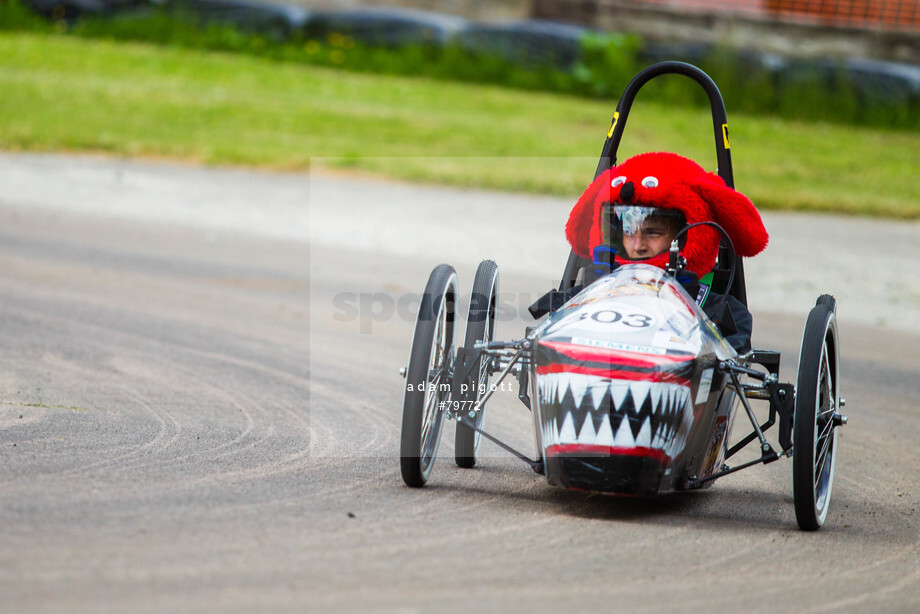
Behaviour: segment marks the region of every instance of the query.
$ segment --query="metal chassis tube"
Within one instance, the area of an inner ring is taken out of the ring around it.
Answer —
[[[779,459],[780,455],[771,447],[763,432],[775,424],[778,414],[784,425],[791,422],[791,402],[794,396],[794,387],[789,384],[780,384],[777,380],[777,375],[771,367],[771,373],[764,373],[739,364],[734,361],[724,361],[719,364],[719,369],[728,374],[731,380],[731,388],[735,390],[753,427],[753,431],[727,451],[726,460],[756,439],[760,442],[761,458],[733,467],[723,466],[723,470],[702,478],[689,480],[688,486],[692,488],[698,487],[705,483],[755,465],[771,463]],[[758,423],[748,400],[750,398],[770,401],[770,412],[768,420],[762,424]],[[791,437],[786,428],[781,428],[779,440],[783,450],[782,455],[789,456],[792,450]],[[747,375],[762,382],[760,386],[743,386],[739,380],[739,375]]]
[[[531,340],[527,339],[522,341],[502,342],[490,342],[481,346],[477,344],[471,352],[475,360],[465,362],[476,365],[481,354],[485,354],[491,359],[497,357],[501,360],[508,356],[500,352],[509,349],[516,350],[502,370],[497,379],[483,397],[475,403],[471,410],[461,413],[450,410],[446,411],[448,419],[454,419],[476,432],[526,463],[538,474],[542,474],[544,470],[544,464],[542,460],[534,460],[503,442],[496,437],[476,426],[475,415],[494,393],[498,386],[508,375],[518,363],[529,362],[531,356],[532,344]],[[521,368],[518,376],[519,386],[526,386],[527,377],[525,369]],[[465,379],[469,369],[465,373],[459,370],[455,371],[453,382],[457,382]],[[523,389],[518,396],[529,408],[529,399]],[[469,351],[462,347],[460,351]]]

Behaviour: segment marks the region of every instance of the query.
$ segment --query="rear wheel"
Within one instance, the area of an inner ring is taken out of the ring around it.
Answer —
[[[474,281],[469,314],[464,343],[465,348],[472,349],[475,343],[493,341],[496,306],[498,302],[498,268],[495,262],[486,259],[478,267]],[[463,390],[454,390],[453,399],[461,402],[455,406],[462,412],[469,412],[472,402],[478,402],[487,392],[489,381],[489,358],[483,354],[474,366]],[[472,468],[475,464],[481,435],[458,421],[455,438],[455,460],[461,468]],[[482,428],[486,407],[482,407],[473,417],[477,428]]]
[[[444,421],[443,404],[450,399],[450,380],[453,363],[455,330],[455,309],[458,293],[458,281],[454,269],[447,265],[440,265],[432,271],[421,300],[408,365],[402,419],[400,448],[402,477],[407,485],[421,488],[427,481],[434,462]]]
[[[793,431],[793,486],[797,523],[802,530],[818,530],[824,523],[831,499],[837,447],[838,405],[838,343],[834,299],[827,295],[820,297],[807,318],[800,356],[796,389]]]

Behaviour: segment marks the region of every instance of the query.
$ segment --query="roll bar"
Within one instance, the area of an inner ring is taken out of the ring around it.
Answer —
[[[734,184],[727,119],[723,98],[714,81],[701,69],[691,64],[675,61],[665,61],[650,66],[641,71],[629,82],[620,98],[604,143],[594,178],[616,164],[616,157],[631,107],[639,90],[653,78],[667,74],[680,74],[693,79],[704,89],[709,99],[713,123],[713,129],[717,158],[717,173],[729,187],[734,188]],[[735,273],[732,287],[719,290],[728,293],[747,305],[746,290],[741,257],[731,253],[723,241],[720,251],[720,262],[732,256],[735,260]],[[559,290],[566,290],[574,285],[579,270],[589,263],[574,252],[570,252]]]

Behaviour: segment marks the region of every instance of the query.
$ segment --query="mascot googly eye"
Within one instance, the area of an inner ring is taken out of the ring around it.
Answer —
[[[566,227],[566,236],[575,254],[590,259],[598,246],[615,246],[619,263],[641,262],[664,267],[667,261],[667,248],[672,237],[685,225],[708,221],[714,222],[725,228],[739,256],[750,257],[761,252],[767,245],[768,235],[758,211],[747,197],[731,188],[715,173],[709,173],[693,161],[673,153],[658,152],[637,155],[599,175],[587,188],[571,211]],[[701,276],[711,271],[715,265],[720,239],[719,231],[709,226],[699,226],[688,230],[681,248],[688,269]]]

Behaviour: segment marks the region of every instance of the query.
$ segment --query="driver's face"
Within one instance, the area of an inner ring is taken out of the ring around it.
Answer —
[[[629,259],[647,259],[658,255],[668,250],[677,232],[677,228],[668,219],[661,217],[650,217],[642,223],[641,227],[632,235],[624,234],[623,238],[624,246]]]

